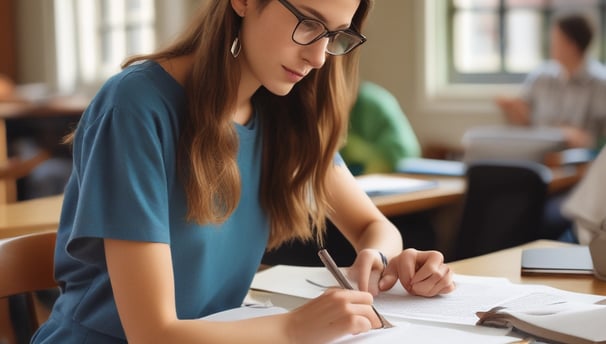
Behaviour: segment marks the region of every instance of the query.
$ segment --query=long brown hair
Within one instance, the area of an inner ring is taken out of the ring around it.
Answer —
[[[262,87],[253,95],[253,104],[260,115],[263,134],[263,154],[260,199],[260,204],[270,219],[270,236],[268,248],[276,248],[283,242],[294,239],[307,240],[314,238],[321,242],[329,209],[325,178],[347,130],[347,114],[358,85],[358,52],[354,51],[345,56],[328,56],[324,67],[313,71],[293,88],[287,96],[275,96]],[[178,150],[178,166],[184,179],[188,202],[188,219],[202,223],[219,223],[225,221],[238,205],[240,192],[240,179],[237,161],[238,139],[231,116],[237,95],[240,72],[237,61],[229,53],[230,46],[240,27],[241,19],[232,9],[229,0],[209,0],[174,44],[154,54],[132,57],[125,62],[124,66],[146,59],[160,60],[191,54],[195,56],[191,75],[185,86],[190,108],[184,120]],[[371,6],[371,0],[361,0],[352,22],[352,28],[360,30]],[[270,0],[259,0],[260,11]]]

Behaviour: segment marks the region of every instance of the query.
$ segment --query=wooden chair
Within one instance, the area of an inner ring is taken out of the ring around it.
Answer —
[[[30,335],[36,330],[44,319],[44,315],[40,315],[36,303],[34,292],[56,288],[58,285],[54,279],[54,252],[56,235],[54,231],[31,234],[0,240],[0,300],[3,304],[0,308],[0,319],[5,318],[9,321],[0,321],[0,342],[6,342],[10,343],[15,341],[15,329],[8,316],[8,298],[18,295],[25,295],[29,324],[24,324],[29,327]]]

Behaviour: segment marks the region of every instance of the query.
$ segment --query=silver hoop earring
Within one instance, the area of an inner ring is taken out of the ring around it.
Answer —
[[[234,41],[232,43],[230,51],[233,57],[236,58],[238,57],[241,51],[242,46],[238,37],[235,37]]]

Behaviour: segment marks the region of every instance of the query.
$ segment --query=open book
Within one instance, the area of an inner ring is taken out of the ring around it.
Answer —
[[[482,325],[509,328],[514,328],[538,338],[554,341],[559,343],[576,344],[606,343],[606,331],[605,327],[606,313],[606,305],[562,302],[545,306],[535,307],[520,303],[510,306],[501,306],[495,307],[485,312],[477,312],[479,320],[477,324]]]

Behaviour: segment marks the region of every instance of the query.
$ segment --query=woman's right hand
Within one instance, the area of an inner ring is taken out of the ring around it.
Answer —
[[[300,307],[288,313],[287,330],[291,343],[326,343],[348,334],[359,334],[382,326],[381,322],[372,309],[373,298],[371,294],[367,292],[334,288],[330,288],[323,294]]]

